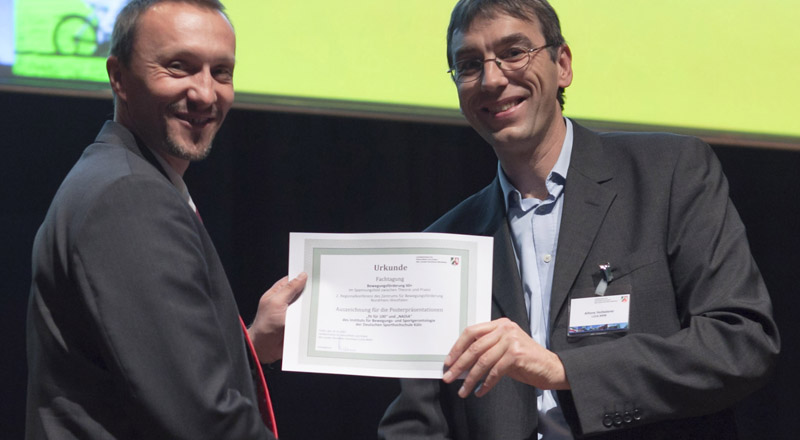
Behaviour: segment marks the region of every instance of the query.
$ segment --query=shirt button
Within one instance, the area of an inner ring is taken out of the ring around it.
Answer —
[[[546,263],[547,263],[551,262],[552,258],[553,257],[549,254],[545,254],[543,257],[543,261]]]

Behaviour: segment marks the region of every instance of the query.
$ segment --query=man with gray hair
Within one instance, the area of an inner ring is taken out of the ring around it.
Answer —
[[[107,121],[94,142],[85,151],[61,185],[38,232],[33,246],[33,279],[29,304],[27,337],[29,374],[26,431],[28,439],[275,439],[277,432],[259,363],[280,359],[286,308],[304,288],[305,275],[279,281],[261,297],[256,318],[249,330],[240,317],[225,272],[182,178],[191,161],[204,159],[234,99],[235,34],[218,0],[133,0],[122,10],[115,24],[107,69],[114,96],[114,121]]]
[[[465,328],[446,358],[443,380],[402,380],[400,395],[388,409],[378,429],[380,439],[436,439],[483,440],[600,438],[605,439],[728,439],[737,437],[730,407],[766,382],[781,346],[768,294],[749,249],[744,228],[728,196],[727,182],[711,149],[699,139],[660,133],[595,133],[563,116],[564,91],[572,82],[571,52],[561,33],[558,17],[546,0],[460,0],[453,10],[447,36],[447,56],[463,114],[472,127],[491,145],[499,160],[497,178],[490,185],[460,204],[433,224],[428,231],[494,236],[492,321]]]

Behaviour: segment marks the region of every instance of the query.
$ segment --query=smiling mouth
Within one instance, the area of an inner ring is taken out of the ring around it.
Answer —
[[[515,107],[521,103],[525,98],[520,98],[516,100],[507,101],[500,104],[494,105],[489,107],[485,107],[484,110],[494,115],[507,111]]]
[[[186,115],[178,115],[177,118],[190,124],[192,127],[201,128],[205,126],[216,119],[213,117],[190,117]]]

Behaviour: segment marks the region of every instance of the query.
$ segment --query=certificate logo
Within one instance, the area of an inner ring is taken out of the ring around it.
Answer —
[[[454,266],[458,266],[460,262],[460,258],[456,256],[450,258],[450,264]]]

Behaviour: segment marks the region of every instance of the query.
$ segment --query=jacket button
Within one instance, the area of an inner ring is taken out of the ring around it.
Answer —
[[[633,419],[637,421],[641,420],[642,416],[641,411],[638,409],[634,409],[633,414],[632,412]]]
[[[616,426],[621,426],[623,422],[622,416],[618,412],[614,414],[613,419],[613,424]]]
[[[613,426],[613,422],[612,418],[610,414],[605,414],[603,420],[603,425],[607,428],[609,428]]]
[[[633,420],[633,415],[628,411],[626,411],[623,415],[623,422],[627,424],[631,423]]]

